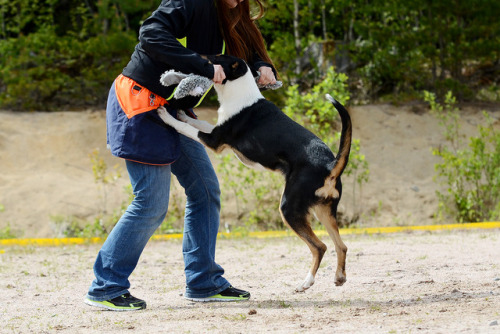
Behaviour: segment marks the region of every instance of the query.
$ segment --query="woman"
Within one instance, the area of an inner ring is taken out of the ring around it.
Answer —
[[[215,262],[215,245],[219,226],[220,192],[217,178],[206,152],[201,144],[178,134],[159,119],[155,109],[164,104],[168,111],[175,115],[176,111],[168,105],[168,97],[172,94],[173,88],[161,86],[159,78],[162,73],[170,69],[185,73],[194,73],[211,79],[216,83],[220,83],[226,78],[221,65],[213,65],[200,55],[217,54],[224,52],[245,59],[249,65],[261,73],[259,83],[264,85],[276,83],[275,72],[264,45],[261,34],[251,18],[248,0],[164,0],[159,7],[142,25],[139,34],[139,41],[129,63],[111,87],[107,108],[107,125],[108,143],[112,154],[125,159],[135,198],[109,235],[98,254],[94,267],[95,278],[85,299],[86,304],[113,310],[137,310],[146,308],[146,302],[130,295],[128,278],[136,266],[144,247],[167,213],[171,172],[185,189],[187,197],[183,242],[186,282],[185,298],[195,301],[237,301],[250,299],[250,293],[235,288],[223,277],[224,269]],[[260,0],[255,0],[260,8],[259,19],[264,11]]]

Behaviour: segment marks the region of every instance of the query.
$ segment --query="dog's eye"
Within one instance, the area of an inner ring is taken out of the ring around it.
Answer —
[[[234,70],[238,67],[238,62],[234,62],[236,63],[233,63],[231,67],[232,67],[233,71]]]

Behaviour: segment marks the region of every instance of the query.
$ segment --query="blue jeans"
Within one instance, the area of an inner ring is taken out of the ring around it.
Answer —
[[[181,135],[181,157],[169,166],[156,166],[126,161],[127,168],[135,197],[108,237],[98,254],[94,266],[95,278],[88,291],[87,298],[97,301],[109,300],[128,292],[130,285],[128,278],[137,265],[140,256],[149,239],[161,224],[167,213],[169,199],[171,172],[175,175],[185,191],[187,198],[184,227],[183,244],[183,253],[185,265],[186,286],[185,297],[200,298],[212,296],[228,288],[230,284],[223,276],[224,271],[222,267],[215,263],[215,245],[219,226],[220,196],[219,184],[213,167],[203,146],[200,143]]]

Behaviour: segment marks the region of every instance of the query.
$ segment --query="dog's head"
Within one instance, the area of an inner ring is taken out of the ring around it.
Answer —
[[[225,55],[216,55],[212,56],[207,57],[210,62],[215,65],[221,65],[227,78],[221,83],[224,84],[228,81],[233,81],[243,76],[250,70],[245,61],[239,58],[233,56]]]
[[[207,58],[212,64],[222,66],[226,77],[221,84],[215,84],[214,87],[217,93],[218,99],[221,105],[231,104],[231,109],[236,112],[247,106],[251,105],[259,99],[263,97],[255,81],[254,75],[244,60],[233,56],[224,55],[208,56]]]

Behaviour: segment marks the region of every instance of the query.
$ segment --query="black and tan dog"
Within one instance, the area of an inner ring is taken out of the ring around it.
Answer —
[[[339,286],[346,282],[345,264],[347,248],[340,238],[336,215],[342,189],[340,177],[347,163],[351,144],[352,127],[348,111],[328,94],[327,97],[339,112],[342,122],[342,131],[337,158],[318,137],[289,118],[276,106],[261,95],[250,69],[242,59],[226,56],[215,56],[208,59],[214,64],[221,64],[227,77],[224,82],[215,86],[220,104],[216,127],[204,121],[193,119],[180,112],[177,119],[172,116],[162,107],[157,110],[163,121],[173,127],[180,133],[198,141],[217,152],[227,147],[231,148],[245,165],[282,172],[287,180],[281,200],[280,211],[284,222],[293,229],[309,247],[313,257],[312,266],[304,281],[295,290],[304,291],[313,285],[316,273],[327,247],[313,232],[310,221],[314,213],[326,228],[335,245],[338,263],[334,283]]]

